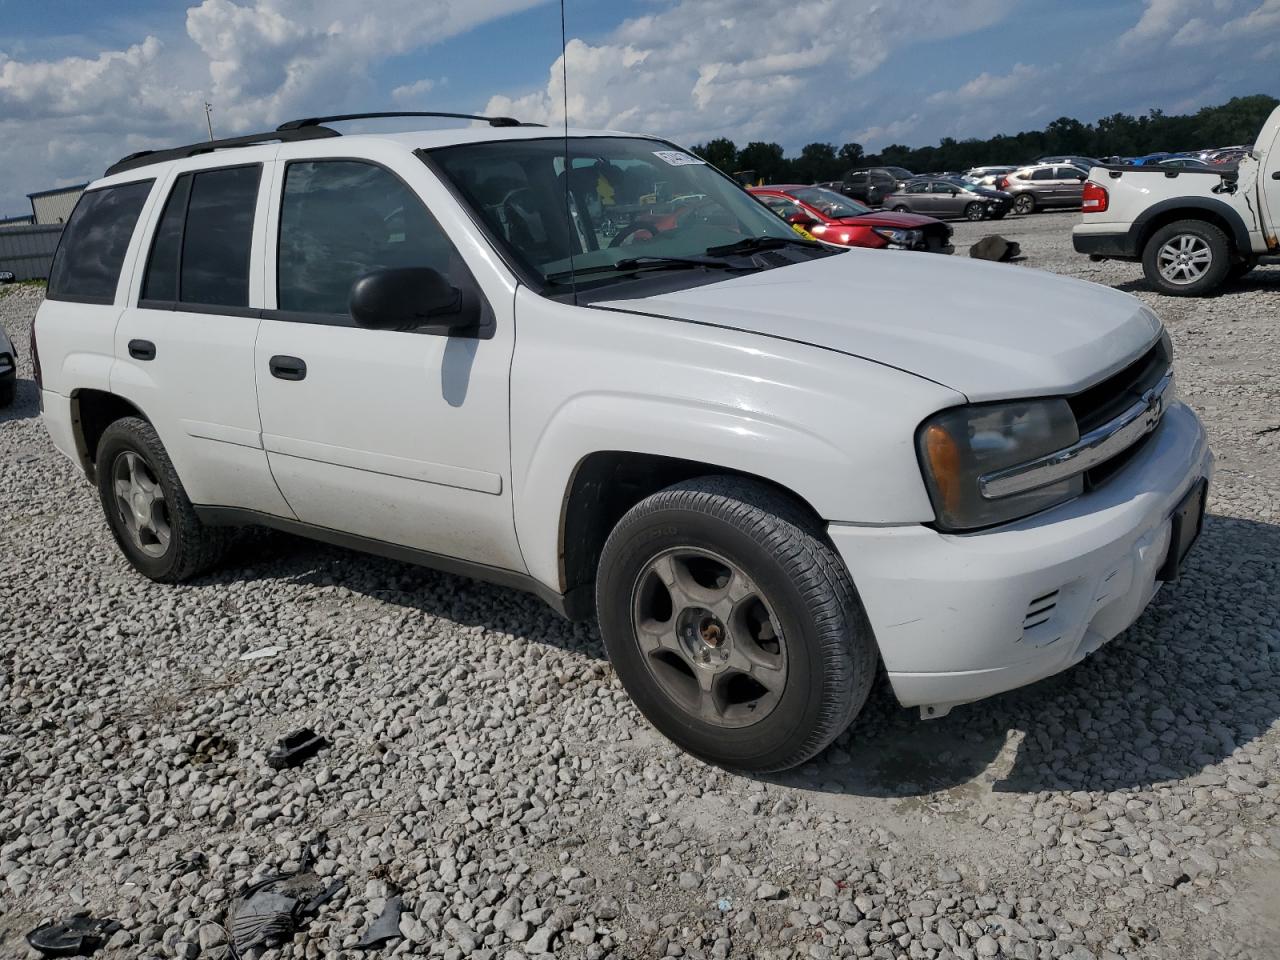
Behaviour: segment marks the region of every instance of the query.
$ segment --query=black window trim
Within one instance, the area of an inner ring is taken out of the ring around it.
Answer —
[[[143,268],[136,305],[138,309],[191,313],[214,314],[241,317],[261,317],[262,308],[225,306],[213,304],[190,303],[179,300],[170,301],[146,299],[142,298],[155,243],[168,201],[184,176],[190,175],[193,183],[196,174],[254,167],[260,170],[254,205],[255,221],[254,226],[256,230],[256,210],[263,186],[264,161],[258,161],[207,167],[198,167],[179,170],[165,198],[151,234],[151,241]],[[187,219],[193,187],[188,189],[178,241],[178,255],[176,261],[175,290],[180,296],[183,249]],[[252,242],[251,238],[249,290],[252,291]]]
[[[496,316],[488,299],[457,244],[418,192],[398,173],[381,162],[365,157],[345,155],[326,155],[314,157],[296,157],[283,161],[277,207],[275,211],[276,230],[275,235],[274,270],[276,308],[264,308],[259,311],[260,318],[285,322],[361,329],[349,312],[345,314],[279,309],[279,260],[288,169],[294,164],[336,162],[360,163],[378,168],[393,177],[417,200],[451,245],[468,274],[472,289],[479,302],[480,322],[476,328],[451,330],[450,337],[477,339],[491,339],[496,331]],[[427,326],[411,332],[434,333],[437,329]],[[452,185],[433,170],[446,186]]]
[[[96,305],[114,305],[119,292],[120,281],[124,271],[124,263],[122,258],[121,268],[116,280],[116,291],[109,297],[78,295],[71,294],[61,295],[53,295],[46,289],[45,299],[60,302]],[[148,177],[108,184],[84,190],[76,203],[77,208],[86,195],[129,186],[144,184],[150,184],[150,190],[154,192],[156,177]],[[50,262],[50,272],[52,276],[52,264],[56,262],[58,254],[67,235],[66,224],[64,224]],[[130,245],[141,218],[141,210],[130,234]],[[75,207],[67,219],[68,225],[75,212]],[[126,246],[125,259],[128,252]]]

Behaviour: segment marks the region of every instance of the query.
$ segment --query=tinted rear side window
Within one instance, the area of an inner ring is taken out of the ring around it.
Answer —
[[[254,166],[195,173],[192,183],[182,247],[179,302],[244,307],[248,305],[248,285],[253,223],[261,168]]]
[[[79,200],[63,232],[51,270],[47,295],[49,299],[78,301],[107,304],[113,302],[124,257],[137,221],[154,181],[147,180],[128,184],[88,191]]]
[[[253,225],[261,165],[183,173],[175,183],[156,230],[142,291],[142,301],[240,307],[248,306],[248,284]]]

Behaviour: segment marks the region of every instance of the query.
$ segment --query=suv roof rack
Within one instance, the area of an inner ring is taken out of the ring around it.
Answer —
[[[277,131],[294,131],[317,126],[325,123],[355,120],[409,117],[427,117],[472,120],[485,122],[494,127],[533,126],[542,126],[542,124],[526,123],[510,117],[492,117],[448,112],[393,111],[389,112],[370,112],[312,117],[288,121],[277,127]]]
[[[345,114],[302,118],[282,123],[273,131],[199,142],[183,146],[158,150],[143,150],[127,155],[109,167],[103,175],[108,176],[151,164],[186,158],[221,149],[254,145],[272,142],[289,142],[340,136],[339,132],[322,124],[353,120],[410,117],[429,117],[483,121],[494,127],[545,126],[541,124],[524,122],[510,117],[490,117],[458,113],[436,112],[404,112],[392,111]]]
[[[168,149],[139,151],[128,155],[110,166],[105,172],[106,176],[153,164],[200,155],[222,149],[248,146],[272,142],[289,142],[340,136],[339,132],[317,124],[298,128],[284,129],[215,140],[208,140]]]

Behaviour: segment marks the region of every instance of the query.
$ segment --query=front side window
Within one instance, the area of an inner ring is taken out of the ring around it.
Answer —
[[[123,261],[136,224],[154,181],[150,180],[87,191],[82,195],[63,231],[50,273],[47,295],[49,299],[105,303],[113,302]]]
[[[456,282],[465,268],[446,234],[415,193],[391,172],[367,162],[340,160],[288,163],[281,206],[277,274],[277,308],[286,311],[335,315],[348,313],[350,289],[357,279],[376,270],[410,267],[429,267]]]
[[[142,288],[142,301],[210,306],[247,307],[253,223],[262,166],[249,166],[183,173],[174,184],[155,233]]]
[[[565,164],[565,142],[562,138],[509,140],[461,145],[430,150],[429,157],[513,260],[551,286],[578,282],[580,273],[592,282],[614,283],[637,259],[702,258],[719,256],[721,248],[760,240],[804,246],[793,230],[737,185],[701,160],[660,141],[616,136],[571,139],[569,165]]]

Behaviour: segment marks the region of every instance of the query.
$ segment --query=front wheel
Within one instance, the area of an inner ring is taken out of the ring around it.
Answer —
[[[1017,196],[1015,200],[1013,209],[1016,214],[1023,215],[1031,214],[1035,211],[1036,205],[1034,197],[1028,193],[1022,193]]]
[[[892,207],[892,212],[899,213],[905,213],[909,212],[909,207],[903,204],[899,204]]]
[[[143,419],[130,417],[115,421],[102,433],[95,460],[96,478],[104,513],[117,544],[131,565],[148,578],[163,583],[179,583],[209,569],[221,558],[230,535],[225,530],[207,527],[200,521],[153,426]]]
[[[1143,264],[1145,277],[1160,292],[1175,296],[1202,296],[1215,290],[1226,280],[1230,267],[1230,245],[1224,232],[1213,224],[1199,220],[1183,220],[1166,225],[1155,232],[1147,242],[1143,252]]]
[[[597,578],[597,606],[602,636],[610,659],[637,707],[656,728],[681,748],[711,762],[742,771],[765,772],[790,768],[814,756],[842,732],[865,703],[878,663],[875,642],[848,572],[815,523],[792,501],[759,482],[729,477],[705,477],[670,486],[637,504],[621,519],[604,546]]]
[[[986,216],[986,211],[983,205],[977,202],[971,202],[965,207],[964,214],[967,220],[973,222],[982,221]]]

